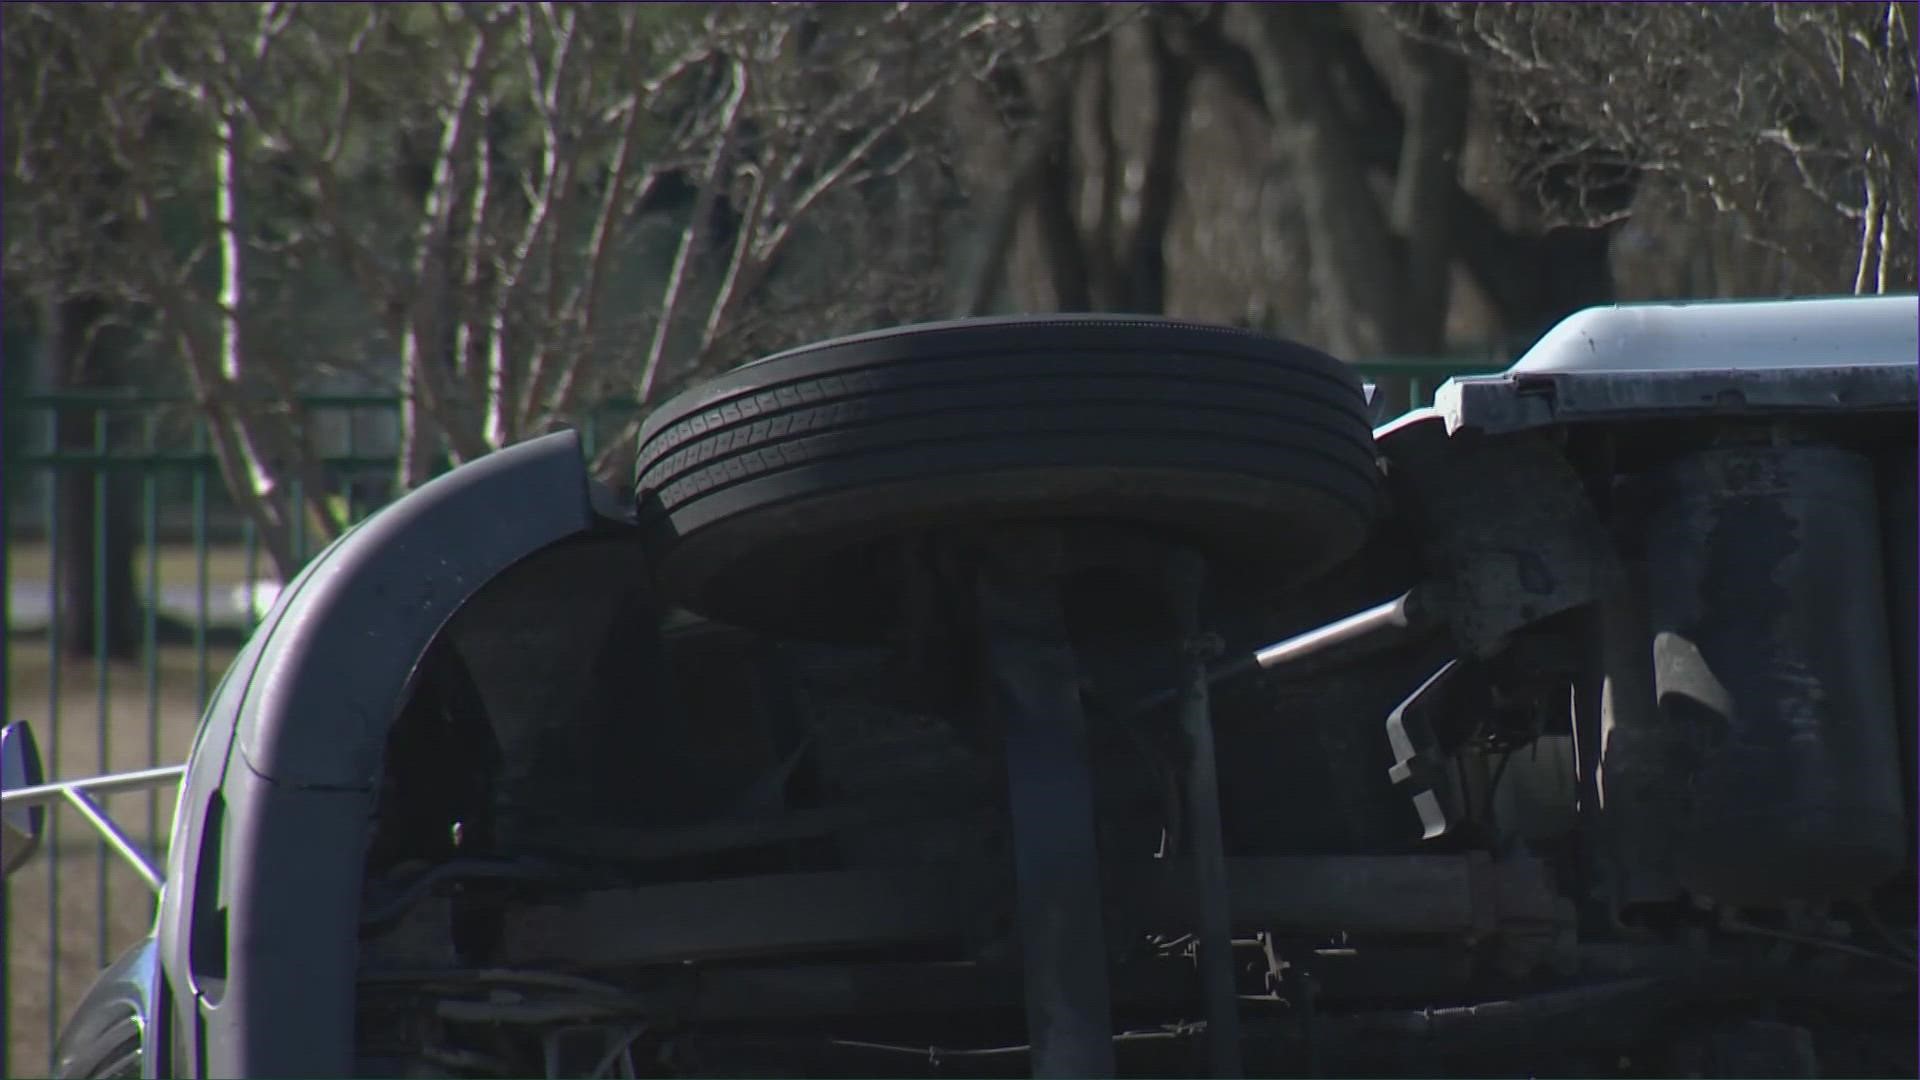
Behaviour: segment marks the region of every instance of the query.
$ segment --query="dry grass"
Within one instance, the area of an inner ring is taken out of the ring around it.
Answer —
[[[4,962],[9,994],[4,1071],[6,1077],[46,1076],[52,1024],[70,1013],[103,964],[139,939],[151,926],[152,899],[134,872],[104,850],[76,814],[56,813],[55,830],[40,857],[9,880],[4,932]],[[8,640],[7,717],[32,722],[51,775],[73,777],[179,762],[188,752],[198,719],[200,686],[212,687],[232,658],[229,650],[210,651],[203,672],[191,648],[162,647],[150,674],[145,664],[114,663],[107,668],[103,694],[99,667],[90,660],[60,657],[56,684],[54,659],[46,640]],[[134,792],[110,797],[106,802],[118,823],[144,843],[157,836],[163,845],[170,824],[173,792],[169,787],[153,796]]]

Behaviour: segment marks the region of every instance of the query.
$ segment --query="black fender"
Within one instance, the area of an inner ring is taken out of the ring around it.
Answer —
[[[354,992],[362,863],[386,739],[430,643],[456,611],[488,581],[540,549],[594,529],[631,529],[630,520],[595,495],[575,433],[563,432],[522,443],[466,464],[410,493],[339,538],[290,583],[224,678],[202,723],[180,795],[157,934],[159,963],[172,989],[181,1056],[174,1074],[191,1077],[347,1076],[354,1072]]]

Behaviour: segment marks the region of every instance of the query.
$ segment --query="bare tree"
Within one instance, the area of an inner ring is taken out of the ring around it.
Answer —
[[[976,127],[972,180],[979,199],[982,241],[956,299],[959,312],[979,315],[1001,303],[1066,310],[1121,310],[1151,314],[1165,309],[1167,287],[1166,242],[1184,160],[1181,150],[1196,65],[1191,55],[1190,24],[1218,18],[1217,6],[1197,16],[1171,5],[1110,5],[1042,11],[1023,25],[1029,48],[1002,56],[975,101],[999,121]],[[994,142],[1011,150],[995,154]]]
[[[1299,5],[1242,9],[1248,25],[1241,31],[1267,108],[1276,127],[1279,166],[1299,190],[1316,298],[1327,307],[1332,347],[1346,355],[1377,356],[1439,353],[1442,349],[1455,247],[1447,209],[1457,184],[1468,111],[1468,80],[1464,62],[1402,35],[1381,32],[1370,9]],[[1375,168],[1360,143],[1380,136],[1379,128],[1355,122],[1355,106],[1342,102],[1340,90],[1374,68],[1361,37],[1370,31],[1380,43],[1386,75],[1375,75],[1398,110],[1400,134],[1383,193],[1375,183]]]
[[[443,453],[457,463],[577,417],[622,393],[645,402],[685,380],[819,324],[857,325],[875,307],[900,310],[904,279],[929,275],[903,243],[791,272],[836,231],[871,232],[872,189],[928,162],[922,117],[974,68],[959,57],[995,54],[1020,14],[982,4],[893,6],[553,4],[263,5],[8,5],[9,208],[50,215],[7,247],[10,272],[59,263],[58,289],[94,288],[158,313],[206,419],[225,480],[285,574],[301,560],[290,539],[299,526],[327,536],[341,527],[294,401],[320,375],[344,371],[391,383],[402,394],[400,485],[422,481]],[[62,204],[77,190],[100,209],[87,217]],[[108,178],[75,168],[91,154],[113,166]],[[115,223],[114,242],[99,239],[98,222]]]
[[[1912,9],[1898,4],[1778,5],[678,5],[443,3],[426,4],[6,5],[7,271],[47,291],[153,314],[205,418],[225,480],[285,572],[300,561],[293,534],[329,535],[341,525],[296,400],[324,378],[350,375],[401,394],[401,485],[628,397],[644,404],[699,374],[801,338],[946,310],[1053,307],[1191,313],[1280,329],[1355,357],[1442,353],[1468,336],[1525,339],[1575,308],[1615,298],[1636,244],[1654,270],[1720,251],[1684,282],[1644,276],[1624,292],[1883,289],[1912,283],[1915,226]],[[975,235],[970,265],[949,297],[939,287],[948,243],[966,224]],[[1766,279],[1727,272],[1757,249],[1773,251]],[[632,427],[606,443],[599,467],[618,468]]]
[[[1636,170],[1651,177],[1666,196],[1735,224],[1745,240],[1799,266],[1799,278],[1818,290],[1872,292],[1913,285],[1916,213],[1915,8],[1910,2],[1817,4],[1530,5],[1522,4],[1417,5],[1424,29],[1469,58],[1504,105],[1509,159],[1518,178],[1540,189],[1548,205],[1566,215],[1590,218],[1596,209],[1580,202],[1587,189],[1570,163]]]
[[[1169,286],[1160,308],[1280,330],[1355,358],[1439,355],[1470,343],[1501,352],[1522,344],[1576,308],[1630,297],[1889,289],[1911,282],[1914,151],[1912,10],[1910,4],[1750,5],[1297,4],[1155,6],[1049,71],[1018,68],[993,82],[1015,152],[995,153],[992,135],[975,138],[975,188],[1005,179],[982,218],[983,256],[961,292],[961,311],[1001,306],[1155,309],[1151,290],[1117,288],[1158,239]],[[1113,235],[1134,197],[1150,207],[1134,242]]]
[[[1536,269],[1561,248],[1530,233],[1527,222],[1505,223],[1466,188],[1462,165],[1473,119],[1472,75],[1462,57],[1403,32],[1378,8],[1347,5],[1215,5],[1149,5],[1133,19],[1119,17],[1060,65],[999,80],[1020,148],[998,171],[1008,179],[985,229],[987,254],[963,291],[962,310],[985,311],[1010,272],[1012,306],[1171,311],[1251,323],[1307,338],[1349,357],[1432,355],[1445,351],[1454,330],[1455,280],[1468,267],[1505,318],[1524,324],[1606,296],[1548,294]],[[1580,255],[1605,267],[1605,237]],[[1009,230],[1022,214],[1028,229],[1016,238]],[[1230,114],[1239,133],[1222,139]]]
[[[121,385],[134,363],[138,335],[128,310],[105,276],[91,272],[103,254],[125,239],[123,224],[97,193],[117,181],[117,170],[98,142],[73,129],[90,106],[78,85],[40,78],[27,87],[10,77],[6,90],[6,153],[10,166],[4,203],[9,289],[25,301],[11,313],[32,326],[44,385],[59,392],[90,392]],[[72,653],[127,658],[137,649],[139,603],[134,583],[135,513],[131,476],[104,463],[87,466],[71,462],[51,476],[53,498],[47,523],[58,602],[60,647]],[[74,403],[48,411],[55,449],[82,458],[124,450],[128,416],[102,404]],[[41,65],[57,67],[73,61],[59,36],[10,8],[1,10],[9,75],[26,55]],[[15,197],[22,181],[49,180],[63,196],[41,207]],[[23,152],[42,142],[61,145],[66,156],[36,177],[46,155]],[[23,355],[8,357],[22,371],[36,366]],[[32,110],[18,108],[31,99]]]
[[[1544,214],[1537,198],[1479,165],[1501,105],[1479,68],[1436,46],[1430,14],[1375,5],[1271,5],[1236,5],[1220,33],[1204,33],[1199,54],[1220,97],[1232,97],[1267,129],[1265,153],[1244,168],[1259,172],[1267,258],[1299,266],[1270,268],[1268,277],[1290,282],[1297,295],[1272,297],[1261,305],[1293,328],[1349,356],[1436,355],[1448,351],[1466,326],[1484,342],[1525,340],[1571,310],[1614,298],[1608,251],[1617,221],[1605,214],[1563,221]],[[1632,200],[1639,176],[1616,171],[1591,189],[1595,199],[1623,207]]]

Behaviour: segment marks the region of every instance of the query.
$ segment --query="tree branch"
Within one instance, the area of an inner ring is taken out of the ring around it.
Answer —
[[[486,243],[486,227],[490,202],[492,141],[488,130],[490,115],[488,103],[484,97],[478,103],[478,136],[474,141],[472,181],[469,186],[467,228],[463,244],[464,262],[461,278],[464,296],[475,297],[480,291]],[[454,354],[457,376],[464,384],[472,381],[481,346],[475,321],[479,313],[471,310],[471,305],[464,305],[456,332]]]
[[[568,352],[544,415],[548,417],[572,411],[577,394],[578,373],[593,349],[607,263],[613,245],[611,239],[617,212],[630,186],[629,176],[636,162],[639,144],[639,130],[647,116],[638,98],[628,98],[626,119],[615,154],[615,170],[604,192],[587,245],[585,271],[565,305],[561,325],[577,327],[578,344]],[[658,183],[659,173],[656,168],[645,169],[628,203],[642,202]],[[545,374],[537,369],[529,383],[538,387]]]
[[[1326,59],[1337,46],[1331,39],[1350,32],[1337,12],[1314,5],[1278,5],[1259,9],[1247,44],[1257,64],[1265,98],[1281,130],[1291,167],[1289,175],[1301,198],[1308,235],[1310,274],[1318,300],[1327,310],[1332,349],[1349,355],[1388,355],[1394,318],[1390,299],[1402,286],[1393,236],[1348,128],[1327,95],[1334,77]]]
[[[733,247],[720,285],[712,301],[702,330],[698,353],[706,356],[718,340],[726,320],[731,315],[734,302],[739,293],[743,271],[753,256],[754,240],[760,229],[766,189],[765,173],[756,166],[748,166],[746,170],[749,187]],[[764,267],[767,262],[756,262],[756,267]]]
[[[435,340],[433,313],[427,310],[428,288],[444,264],[443,252],[454,208],[456,164],[464,144],[481,71],[492,48],[492,25],[484,22],[474,32],[456,75],[451,104],[444,108],[441,135],[427,195],[414,239],[404,336],[401,341],[401,417],[403,449],[398,481],[407,490],[427,480],[431,464],[427,440],[435,426],[446,435],[457,460],[469,459],[485,452],[484,442],[467,436],[459,426],[445,423],[445,398],[429,352]]]
[[[1165,241],[1173,218],[1181,163],[1180,150],[1185,131],[1194,68],[1186,56],[1175,50],[1169,39],[1186,16],[1175,9],[1158,8],[1151,11],[1148,34],[1155,70],[1155,109],[1144,158],[1145,166],[1138,198],[1139,211],[1129,235],[1125,264],[1126,280],[1124,305],[1135,312],[1156,313],[1164,311],[1166,280]]]
[[[644,404],[650,400],[673,326],[692,259],[704,241],[721,177],[736,135],[743,105],[748,92],[748,74],[743,62],[733,58],[729,64],[730,90],[721,111],[718,136],[705,163],[690,218],[683,230],[662,296],[660,314],[637,381],[636,399]]]
[[[1455,244],[1447,208],[1458,189],[1458,158],[1465,142],[1468,99],[1468,75],[1464,61],[1458,56],[1425,43],[1398,37],[1395,43],[1403,79],[1401,87],[1402,111],[1405,118],[1389,211],[1391,227],[1403,246],[1399,330],[1390,336],[1392,350],[1404,356],[1444,352]]]

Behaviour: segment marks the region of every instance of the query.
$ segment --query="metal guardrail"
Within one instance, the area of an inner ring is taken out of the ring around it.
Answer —
[[[197,718],[230,654],[270,605],[279,585],[255,531],[228,499],[191,396],[128,390],[9,395],[0,405],[9,440],[0,528],[7,550],[0,590],[0,719],[29,719],[41,734],[48,777],[170,767],[183,759]],[[50,806],[45,848],[33,867],[7,884],[0,993],[9,1075],[34,1075],[50,1053],[59,1025],[98,970],[129,944],[128,927],[150,922],[153,900],[144,885],[111,875],[109,848],[85,827],[62,842],[57,804]],[[355,522],[388,501],[398,453],[385,434],[397,429],[398,399],[380,395],[314,395],[289,404],[316,441],[315,462],[344,521]],[[1360,375],[1404,391],[1409,404],[1427,405],[1437,385],[1452,375],[1495,370],[1499,364],[1451,359],[1409,359],[1357,364]],[[120,556],[132,559],[135,615],[126,657],[109,657],[110,528],[117,528]],[[145,817],[120,810],[116,819],[144,823],[144,850],[164,861],[169,801],[152,789],[122,798],[146,800]],[[642,409],[636,401],[604,401],[579,427],[589,452]],[[60,584],[77,570],[91,578],[92,611],[73,611]],[[23,986],[14,976],[19,967],[45,967],[38,986]],[[297,529],[293,544],[300,558],[311,556],[309,538]],[[76,515],[92,530],[84,543],[72,543]],[[68,641],[80,624],[91,624],[91,642]],[[66,565],[74,550],[86,552],[90,566]]]

